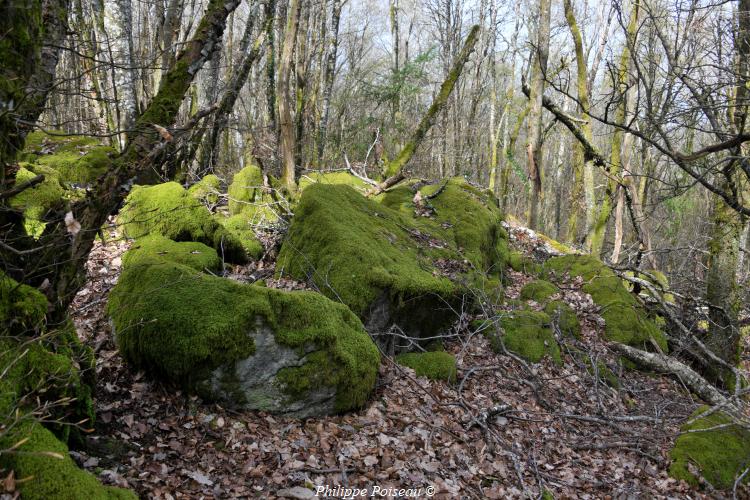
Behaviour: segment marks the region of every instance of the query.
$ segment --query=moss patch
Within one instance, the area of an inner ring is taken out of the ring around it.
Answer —
[[[536,280],[526,284],[522,289],[520,293],[520,298],[523,300],[532,300],[539,303],[543,303],[551,296],[559,292],[559,288],[550,282],[543,280]]]
[[[542,270],[542,266],[521,252],[511,251],[508,258],[508,264],[514,271],[532,275],[539,275]]]
[[[194,184],[188,189],[188,193],[199,201],[204,205],[210,208],[214,207],[218,204],[221,191],[221,181],[215,174],[209,174],[204,177],[198,182]]]
[[[544,311],[554,321],[556,321],[561,333],[579,338],[581,334],[581,328],[580,323],[574,310],[565,302],[560,300],[550,302],[545,306]]]
[[[264,247],[253,231],[250,221],[245,214],[240,214],[227,217],[217,215],[217,219],[223,226],[242,246],[249,259],[260,259],[264,252]]]
[[[39,175],[44,175],[44,181],[18,194],[10,199],[10,207],[23,212],[24,216],[24,227],[27,234],[35,238],[40,237],[46,225],[44,218],[50,209],[62,206],[66,199],[66,192],[60,182],[59,174],[49,167],[26,165],[26,167],[21,167],[16,174],[16,185],[29,181]]]
[[[222,262],[215,250],[201,243],[193,242],[176,242],[157,234],[152,234],[139,239],[132,245],[130,249],[123,257],[123,268],[150,265],[161,262],[174,262],[191,268],[197,271],[208,270],[214,272],[220,272],[222,268]]]
[[[117,332],[117,342],[124,357],[133,367],[145,369],[177,384],[193,389],[215,369],[254,355],[256,347],[251,335],[260,321],[272,328],[277,343],[295,349],[315,345],[316,352],[308,356],[305,364],[296,368],[285,368],[278,375],[291,399],[299,396],[303,391],[323,385],[336,387],[336,409],[342,411],[362,405],[374,386],[379,360],[379,353],[357,318],[344,306],[313,292],[288,292],[251,285],[245,285],[197,272],[192,268],[173,262],[164,261],[150,265],[129,265],[125,267],[118,283],[110,295],[109,310]]]
[[[347,172],[343,171],[335,172],[311,172],[304,175],[300,178],[299,185],[299,189],[303,190],[310,185],[315,183],[330,184],[340,184],[347,185],[363,193],[373,186],[371,186],[362,180]]]
[[[548,259],[544,266],[544,275],[561,277],[565,274],[582,277],[585,283],[582,289],[591,296],[594,301],[601,309],[600,313],[605,322],[605,335],[607,339],[642,348],[651,348],[651,338],[655,341],[663,352],[667,352],[666,336],[648,316],[645,310],[635,297],[627,290],[622,281],[613,271],[596,258],[585,255],[567,255]]]
[[[506,349],[533,363],[539,362],[545,355],[549,355],[557,365],[563,364],[559,347],[550,328],[551,322],[550,318],[546,313],[527,310],[519,310],[506,313],[500,318],[500,325],[504,333],[500,338],[492,327],[482,330],[488,337],[495,352],[502,353],[501,342],[505,345]]]
[[[10,433],[0,440],[0,449],[5,449],[25,439],[27,440],[13,453],[0,455],[0,468],[14,471],[20,493],[24,499],[37,500],[57,499],[62,500],[78,500],[82,499],[93,500],[134,500],[138,498],[133,492],[119,488],[104,486],[91,474],[78,468],[68,454],[67,446],[61,442],[49,431],[37,423],[28,421],[21,424]]]
[[[254,165],[249,165],[235,174],[228,189],[230,214],[233,215],[239,214],[248,209],[249,205],[256,203],[261,201],[263,186],[263,178],[261,169]]]
[[[247,260],[242,244],[219,224],[205,207],[175,181],[152,186],[135,186],[127,198],[118,219],[128,237],[139,238],[152,233],[158,234],[175,241],[193,241],[203,243],[214,248],[226,261],[241,263]]]
[[[672,477],[684,480],[694,486],[699,485],[699,479],[691,473],[688,464],[693,464],[704,478],[715,488],[724,489],[732,488],[735,480],[750,464],[750,431],[733,424],[730,417],[720,412],[715,412],[707,417],[699,419],[692,424],[681,429],[683,433],[678,437],[670,454],[672,462],[669,472]],[[685,431],[701,429],[710,429],[718,426],[727,426],[718,429],[689,433]],[[709,409],[705,406],[698,409],[690,418],[694,417]],[[750,477],[745,476],[744,483],[750,482]]]
[[[18,283],[0,270],[0,326],[2,331],[12,333],[23,333],[34,329],[41,325],[47,312],[48,302],[41,292],[27,285]]]
[[[443,351],[436,351],[432,352],[412,353],[402,354],[396,357],[396,361],[400,364],[414,369],[417,375],[437,380],[455,381],[457,372],[455,357],[451,354]]]

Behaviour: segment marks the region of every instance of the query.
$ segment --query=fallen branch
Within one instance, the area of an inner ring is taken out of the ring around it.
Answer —
[[[677,360],[666,355],[658,353],[652,353],[615,342],[609,343],[613,349],[632,361],[639,365],[661,373],[676,375],[691,390],[705,401],[713,405],[723,405],[731,409],[737,410],[736,406],[729,402],[728,398],[691,368]]]
[[[19,184],[12,188],[4,192],[0,193],[0,200],[9,198],[18,194],[44,181],[45,179],[44,175],[36,175],[35,177]]]

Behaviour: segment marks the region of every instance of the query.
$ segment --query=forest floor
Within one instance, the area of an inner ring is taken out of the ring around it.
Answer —
[[[630,371],[621,374],[619,391],[607,386],[600,374],[590,374],[580,356],[581,351],[613,368],[617,358],[600,339],[602,323],[590,298],[574,282],[563,289],[564,297],[579,314],[583,330],[582,340],[563,347],[565,363],[561,368],[548,360],[531,367],[510,356],[495,354],[484,336],[468,331],[466,318],[457,322],[454,340],[446,346],[457,357],[458,381],[453,384],[416,377],[413,371],[384,358],[376,391],[366,408],[345,415],[298,420],[257,412],[239,412],[209,404],[129,370],[118,353],[106,313],[107,294],[119,278],[121,255],[129,245],[113,232],[107,243],[97,242],[88,262],[89,281],[74,302],[73,313],[80,337],[97,351],[97,426],[90,436],[87,451],[72,452],[81,465],[97,474],[105,483],[127,486],[147,498],[310,498],[317,486],[360,488],[422,488],[423,498],[433,490],[436,498],[477,498],[538,497],[546,488],[557,498],[702,498],[706,495],[668,477],[668,452],[683,420],[698,406],[677,381],[671,378]],[[517,247],[531,252],[540,244],[530,232],[517,228],[510,232]],[[530,277],[513,271],[506,294],[513,298]],[[273,262],[234,270],[234,275],[269,274]],[[294,288],[297,284],[271,281],[271,285]],[[750,497],[748,488],[738,494]]]

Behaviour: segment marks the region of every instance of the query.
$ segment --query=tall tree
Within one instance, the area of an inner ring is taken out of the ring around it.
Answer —
[[[296,144],[294,122],[292,117],[293,101],[290,90],[290,76],[296,43],[301,5],[300,0],[290,0],[281,56],[278,73],[276,94],[278,110],[280,134],[281,173],[281,180],[288,193],[296,190],[295,158]]]

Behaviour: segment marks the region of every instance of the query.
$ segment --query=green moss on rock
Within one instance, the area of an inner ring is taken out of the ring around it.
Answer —
[[[51,168],[57,172],[64,183],[89,184],[93,182],[110,167],[112,155],[117,154],[113,148],[101,145],[97,138],[84,136],[66,135],[62,132],[53,134],[37,131],[27,135],[25,147],[20,159]]]
[[[18,443],[24,441],[14,452],[0,455],[0,468],[13,471],[22,498],[30,500],[46,500],[50,499],[63,500],[134,500],[138,498],[132,491],[119,488],[104,486],[91,474],[77,467],[69,455],[67,446],[56,438],[52,433],[40,425],[29,420],[21,424],[0,440],[0,449],[6,449]]]
[[[412,353],[405,353],[396,357],[396,361],[400,364],[414,369],[417,375],[437,380],[455,381],[457,372],[455,357],[451,354],[443,351],[436,351],[432,352]]]
[[[690,471],[689,463],[714,487],[720,489],[729,489],[733,487],[735,479],[750,465],[750,431],[733,423],[731,418],[719,411],[697,420],[693,424],[683,426],[682,433],[677,439],[670,453],[672,461],[669,472],[672,477],[683,480],[694,486],[699,485],[699,479]],[[709,408],[705,406],[700,408],[692,415],[691,419],[705,412]],[[712,429],[702,432],[688,432],[701,429]],[[746,476],[743,483],[750,483],[750,477]]]
[[[123,267],[128,268],[138,266],[146,266],[162,262],[174,262],[191,268],[197,271],[208,270],[214,272],[220,272],[222,268],[222,262],[214,249],[197,242],[176,242],[157,234],[151,234],[137,240],[123,256]]]
[[[539,303],[543,303],[551,296],[560,292],[559,288],[555,285],[545,280],[535,280],[528,283],[521,289],[520,296],[521,300],[532,300]]]
[[[66,193],[60,182],[59,174],[51,168],[37,165],[26,165],[26,167],[20,167],[16,175],[16,185],[29,181],[39,175],[44,175],[44,181],[16,195],[9,200],[12,208],[22,211],[24,215],[24,227],[27,234],[36,238],[40,237],[46,225],[44,217],[50,209],[59,207],[66,201]]]
[[[204,206],[175,181],[152,186],[135,186],[127,198],[125,205],[120,212],[118,219],[128,237],[137,239],[150,234],[158,234],[175,241],[193,241],[203,243],[214,248],[226,261],[242,263],[247,259],[242,244],[218,223]]]
[[[303,190],[310,185],[317,183],[328,184],[340,184],[347,185],[361,192],[365,192],[372,186],[348,172],[344,171],[337,171],[333,172],[311,172],[304,175],[300,178],[299,189]]]
[[[546,313],[527,310],[519,310],[506,313],[501,317],[499,322],[503,332],[502,336],[499,336],[493,327],[487,328],[483,332],[488,336],[494,351],[502,353],[502,344],[510,351],[517,354],[530,362],[537,363],[546,355],[550,356],[556,364],[562,364],[562,360],[559,347],[552,332],[550,318]]]
[[[264,252],[264,247],[253,231],[250,221],[245,214],[239,214],[228,217],[217,215],[217,219],[223,226],[242,246],[249,259],[260,259]]]
[[[626,288],[621,279],[609,268],[596,258],[586,255],[567,255],[548,259],[544,266],[544,275],[561,277],[566,274],[572,277],[579,276],[584,279],[583,291],[590,294],[593,300],[601,309],[600,313],[605,322],[605,337],[610,340],[642,348],[651,348],[651,340],[655,341],[661,350],[666,352],[668,348],[665,335],[649,317],[641,304]]]
[[[508,264],[514,271],[532,275],[540,275],[542,268],[542,266],[529,257],[522,253],[515,251],[510,251],[508,259]]]
[[[548,302],[544,309],[544,312],[549,315],[552,320],[556,321],[561,333],[571,336],[580,337],[581,333],[581,328],[580,323],[574,310],[566,302],[559,300]]]
[[[357,318],[344,306],[313,292],[288,292],[240,283],[200,273],[187,266],[167,261],[147,266],[126,266],[117,285],[111,294],[108,308],[117,333],[116,338],[123,356],[135,368],[147,370],[191,390],[198,390],[219,368],[224,371],[221,391],[239,395],[241,382],[235,373],[236,363],[256,355],[255,337],[269,327],[278,345],[300,351],[299,357],[305,360],[298,366],[284,368],[276,375],[290,401],[301,398],[306,391],[326,387],[335,388],[335,410],[342,411],[363,405],[374,385],[379,363],[379,353]],[[234,400],[234,404],[257,409],[270,409],[260,405],[271,402]]]
[[[238,172],[234,174],[232,181],[228,188],[229,202],[229,210],[231,215],[239,214],[248,209],[250,205],[261,201],[263,189],[263,178],[261,169],[257,166],[253,165],[249,165]]]
[[[214,207],[218,204],[221,192],[221,181],[218,176],[212,174],[208,174],[188,189],[188,193],[209,208]]]
[[[47,311],[48,303],[44,295],[36,289],[24,284],[19,283],[0,270],[0,329],[5,332],[20,333],[34,329],[42,324]]]

